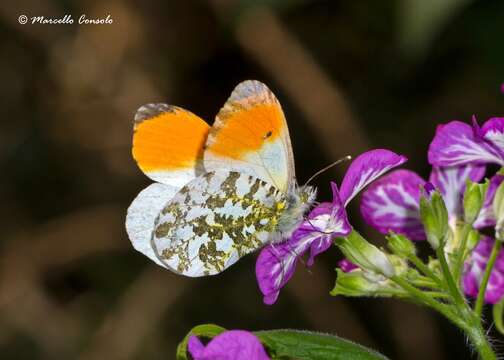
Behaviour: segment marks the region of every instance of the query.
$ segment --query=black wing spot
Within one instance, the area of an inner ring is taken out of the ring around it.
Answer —
[[[272,131],[268,131],[264,136],[263,138],[266,139],[270,137],[271,135],[272,137]]]

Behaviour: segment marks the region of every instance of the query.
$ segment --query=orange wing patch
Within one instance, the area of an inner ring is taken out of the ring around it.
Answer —
[[[225,124],[215,133],[211,144],[209,144],[208,149],[216,154],[236,159],[241,159],[248,152],[254,152],[260,150],[265,143],[274,141],[282,134],[284,121],[282,113],[278,104],[258,104],[247,109],[240,109],[230,112],[225,112],[219,115],[219,120]]]
[[[221,168],[239,172],[244,172],[269,182],[284,192],[294,180],[294,167],[290,139],[286,121],[279,102],[273,93],[262,82],[249,80],[238,84],[225,104],[218,114],[209,134],[204,155],[204,164],[207,171],[217,170]]]
[[[183,183],[190,180],[195,176],[202,159],[204,146],[209,132],[209,126],[200,118],[190,112],[180,108],[163,104],[149,104],[139,109],[135,118],[132,153],[140,168],[147,175],[155,181],[172,184],[169,179],[183,177],[177,183]]]

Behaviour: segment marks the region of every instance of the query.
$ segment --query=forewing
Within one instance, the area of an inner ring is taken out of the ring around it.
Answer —
[[[245,172],[269,182],[285,193],[289,185],[293,183],[295,175],[291,144],[287,124],[282,109],[275,95],[261,82],[249,80],[241,83],[235,88],[230,97],[218,114],[209,134],[204,155],[204,165],[206,170],[210,171],[224,168],[240,172]]]
[[[141,170],[149,177],[155,181],[166,184],[180,187],[202,173],[203,148],[207,138],[209,127],[203,120],[190,112],[181,108],[165,104],[148,104],[139,108],[135,116],[132,154]]]
[[[275,230],[279,217],[285,208],[286,202],[284,194],[272,185],[258,178],[247,174],[232,171],[216,170],[200,176],[183,187],[161,211],[156,221],[152,239],[152,246],[158,257],[165,266],[178,273],[193,277],[217,274],[233,264],[241,257],[261,247],[268,242],[270,234]]]

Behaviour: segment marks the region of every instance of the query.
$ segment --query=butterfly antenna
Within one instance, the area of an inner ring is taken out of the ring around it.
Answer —
[[[296,252],[296,250],[289,244],[288,243],[289,251],[290,252],[296,256],[299,261],[307,270],[309,274],[312,274],[312,272],[308,265],[306,260]],[[283,274],[282,276],[284,276]],[[284,272],[283,273],[284,275]]]
[[[296,250],[289,244],[287,244],[289,249],[289,252],[295,256],[296,257],[297,257],[300,262],[307,268],[307,264],[306,262],[300,254],[298,254]]]
[[[315,178],[324,172],[333,167],[345,161],[348,161],[352,159],[350,155],[349,155],[337,160],[318,171],[308,179],[304,185],[305,186],[306,186]]]

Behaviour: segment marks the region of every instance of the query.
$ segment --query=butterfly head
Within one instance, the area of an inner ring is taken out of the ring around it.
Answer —
[[[315,187],[307,185],[303,185],[305,186],[297,186],[292,193],[291,197],[293,202],[297,202],[300,204],[305,204],[306,206],[306,210],[312,205],[316,197],[316,193],[317,191]]]

